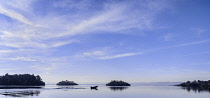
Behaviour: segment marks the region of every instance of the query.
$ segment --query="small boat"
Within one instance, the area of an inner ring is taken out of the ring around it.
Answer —
[[[99,87],[97,86],[91,86],[90,89],[93,90],[91,89],[99,90],[97,88]]]

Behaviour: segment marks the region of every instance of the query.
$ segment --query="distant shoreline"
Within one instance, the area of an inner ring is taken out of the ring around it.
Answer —
[[[0,89],[42,89],[44,87],[36,86],[0,86]]]

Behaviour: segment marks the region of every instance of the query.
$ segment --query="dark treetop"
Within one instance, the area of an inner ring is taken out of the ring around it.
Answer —
[[[203,87],[207,88],[210,88],[210,80],[206,81],[202,81],[198,80],[199,81],[194,80],[193,82],[188,81],[180,84],[175,86],[189,87],[200,87],[205,88]]]
[[[130,86],[130,84],[121,80],[121,81],[114,80],[112,81],[111,82],[106,84],[106,86]]]
[[[0,76],[0,85],[25,85],[38,86],[45,85],[45,81],[44,83],[39,75],[36,76],[28,74],[19,74],[9,75],[8,73],[2,76]]]
[[[75,81],[70,81],[66,80],[67,81],[62,81],[57,83],[57,85],[79,85],[76,83],[73,82]]]

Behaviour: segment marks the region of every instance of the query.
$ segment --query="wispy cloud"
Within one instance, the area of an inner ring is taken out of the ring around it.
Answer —
[[[104,56],[110,53],[111,52],[110,48],[106,47],[104,47],[100,49],[95,49],[90,51],[86,51],[81,53],[79,53],[73,56],[74,58],[79,59],[92,58],[98,59],[96,58],[103,56]]]
[[[49,73],[53,70],[57,69],[57,67],[55,66],[49,66],[51,67],[47,66],[49,67],[45,67],[42,65],[34,65],[36,66],[31,66],[31,68],[36,69],[44,73]]]
[[[163,38],[165,41],[170,41],[173,37],[174,36],[173,33],[168,33],[164,35]]]
[[[200,37],[204,34],[207,30],[200,28],[192,28],[191,30],[196,33],[197,36]]]
[[[71,7],[77,8],[78,12],[73,15],[68,14],[64,13],[64,15],[59,14],[53,11],[45,12],[44,11],[45,15],[39,14],[35,14],[34,10],[37,6],[33,5],[34,1],[29,1],[25,2],[25,0],[16,2],[15,0],[10,2],[3,2],[0,6],[0,14],[2,14],[23,23],[24,24],[18,24],[18,26],[14,26],[10,24],[12,28],[8,28],[0,30],[2,34],[1,35],[1,44],[9,47],[18,48],[26,48],[30,47],[35,48],[57,47],[70,43],[68,42],[56,43],[57,40],[78,35],[85,34],[98,33],[106,31],[107,32],[118,33],[124,30],[129,29],[135,28],[142,29],[150,29],[154,27],[153,22],[153,16],[165,9],[167,4],[164,4],[167,2],[146,2],[143,4],[132,6],[137,3],[133,2],[122,2],[120,3],[110,2],[106,4],[98,11],[93,12],[88,15],[83,13],[84,9],[79,9],[85,6],[89,6],[91,2],[82,1],[77,3],[73,1],[62,1],[54,3],[53,7],[63,8],[64,7],[70,10],[72,9]],[[49,46],[52,43],[48,43],[48,40],[57,44]],[[70,7],[65,6],[67,4],[75,5]],[[144,7],[144,9],[139,10],[138,6],[139,7]],[[130,12],[131,8],[135,11]],[[162,7],[158,7],[161,3]],[[14,5],[15,2],[18,5]]]
[[[190,66],[195,65],[199,66],[202,65],[210,65],[210,62],[202,62],[202,63],[191,64],[187,64]]]
[[[208,39],[206,40],[196,41],[187,43],[183,43],[175,45],[169,46],[158,48],[145,50],[145,52],[148,51],[148,52],[151,51],[155,51],[167,49],[174,48],[183,47],[193,45],[201,44],[205,43],[210,42],[210,40]]]
[[[12,10],[6,9],[0,6],[0,14],[6,15],[7,16],[13,19],[15,19],[19,21],[20,22],[22,22],[26,24],[32,25],[32,24],[27,18],[20,14]]]
[[[63,69],[65,65],[66,66],[71,67],[70,60],[69,62],[70,58],[68,57],[46,57],[38,56],[34,59],[37,60],[30,66],[28,67],[34,70],[33,71],[40,73],[42,76],[48,78],[54,76],[52,75],[57,75],[54,73],[58,71],[57,70],[61,69],[64,70],[66,69]],[[48,81],[50,80],[45,80]]]
[[[16,52],[16,50],[12,50],[4,49],[5,50],[0,50],[0,53],[7,53]]]
[[[111,55],[100,57],[98,58],[100,59],[112,59],[125,57],[139,55],[144,53],[124,53],[122,54]]]
[[[131,53],[133,52],[125,53],[116,53],[116,52],[113,48],[109,48],[105,47],[106,48],[102,48],[97,50],[93,50],[88,52],[88,51],[81,53],[75,55],[74,58],[80,59],[84,59],[86,58],[90,59],[90,58],[103,60],[112,59],[120,58],[125,57],[139,55],[144,53],[142,52],[138,52],[134,53],[136,52]]]
[[[78,2],[72,1],[50,1],[48,5],[44,5],[43,9],[44,8],[48,9],[47,11],[43,10],[39,10],[43,5],[36,6],[37,2],[42,2],[42,0],[38,1],[30,0],[13,0],[5,2],[0,0],[0,14],[5,16],[4,21],[0,23],[1,27],[0,28],[0,45],[5,50],[0,50],[0,57],[2,61],[11,62],[9,61],[32,62],[27,66],[32,66],[31,68],[34,70],[38,70],[45,74],[43,76],[48,76],[53,71],[62,66],[68,66],[70,62],[68,59],[65,59],[61,56],[53,59],[53,54],[56,50],[55,48],[59,47],[80,41],[82,39],[77,39],[77,36],[82,35],[88,34],[105,33],[103,32],[112,33],[125,33],[129,34],[131,32],[124,32],[124,30],[133,29],[133,28],[141,30],[151,30],[157,27],[154,22],[155,16],[156,15],[166,8],[166,2],[161,3],[157,2],[151,2],[149,1],[138,5],[135,1],[115,2],[106,2],[102,4],[98,9],[92,8],[95,3],[90,1],[84,1]],[[82,58],[91,58],[104,60],[107,59],[112,59],[138,55],[142,53],[138,52],[139,53],[131,52],[122,52],[120,53],[112,52],[112,50],[107,49],[103,50],[99,50],[89,51],[78,54],[73,57]],[[56,10],[50,10],[52,9],[58,9]]]
[[[103,48],[96,50],[94,50],[87,52],[80,53],[75,55],[74,57],[77,58],[90,58],[90,57],[92,58],[104,60],[108,59],[112,59],[125,57],[139,55],[143,54],[147,54],[151,52],[154,52],[167,49],[182,47],[187,46],[201,44],[205,43],[210,42],[210,40],[200,40],[202,41],[197,41],[188,43],[184,43],[175,45],[169,46],[158,48],[145,50],[140,52],[136,52],[122,53],[116,53],[113,51],[117,51],[113,49],[115,48]],[[196,55],[210,53],[208,52],[202,52],[204,53],[200,53],[190,54],[191,55]],[[188,56],[187,54],[186,56]]]
[[[171,47],[180,47],[192,45],[200,44],[210,42],[210,39],[206,39],[208,40],[204,40],[193,42],[181,44],[175,45]]]
[[[187,56],[200,55],[205,54],[209,54],[210,52],[199,52],[201,53],[197,53],[187,54],[183,56]]]
[[[4,58],[2,59],[9,60],[16,60],[29,61],[35,61],[37,60],[27,57],[17,57],[15,58]]]

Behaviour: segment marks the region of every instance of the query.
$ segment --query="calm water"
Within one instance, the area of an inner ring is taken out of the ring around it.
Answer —
[[[53,85],[46,85],[44,88],[40,89],[36,88],[32,89],[0,89],[0,98],[22,97],[25,98],[210,98],[210,94],[209,90],[192,88],[184,88],[173,86],[152,86],[146,85],[148,86],[136,84],[129,87],[107,87],[104,85],[98,85],[98,90],[92,90],[89,88],[91,85],[68,86],[62,86],[64,87]]]

